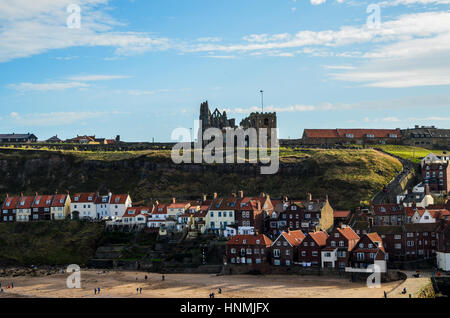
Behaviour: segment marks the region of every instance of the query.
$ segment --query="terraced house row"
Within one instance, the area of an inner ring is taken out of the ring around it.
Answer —
[[[273,241],[264,234],[256,235],[236,235],[227,242],[225,262],[232,266],[244,266],[246,270],[258,270],[264,272],[269,272],[274,268],[286,268],[298,266],[302,267],[331,268],[345,269],[347,267],[366,268],[377,260],[386,263],[385,250],[381,237],[376,233],[370,233],[359,236],[349,226],[335,228],[329,232],[323,231],[304,232],[300,230],[284,231]]]
[[[72,197],[68,194],[40,195],[36,193],[34,196],[26,196],[22,194],[18,196],[11,196],[7,195],[2,205],[2,210],[0,222],[17,222],[40,221],[54,220],[77,219],[103,219],[111,217],[121,217],[132,204],[130,196],[121,194],[117,195],[110,194],[101,197],[98,193],[75,193]]]

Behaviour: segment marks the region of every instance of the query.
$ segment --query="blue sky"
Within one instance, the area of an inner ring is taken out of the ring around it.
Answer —
[[[169,141],[171,133],[177,127],[193,127],[201,101],[208,100],[211,108],[225,109],[238,122],[249,113],[260,109],[260,89],[265,91],[265,110],[278,112],[279,135],[283,138],[300,138],[304,128],[404,128],[419,124],[450,128],[450,0],[392,0],[380,1],[332,0],[133,0],[2,0],[0,6],[0,132],[33,132],[42,140],[57,134],[64,139],[79,134],[90,134],[110,138],[118,134],[126,141]],[[81,24],[79,29],[67,27],[67,6],[75,3],[81,7]],[[367,20],[375,11],[367,12],[369,4],[376,4],[380,11],[380,25],[368,25]]]

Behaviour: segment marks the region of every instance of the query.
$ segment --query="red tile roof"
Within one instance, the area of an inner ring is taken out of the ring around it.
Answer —
[[[308,138],[339,138],[339,136],[336,130],[337,129],[305,129],[305,131],[304,131]]]
[[[110,203],[111,204],[125,204],[127,199],[130,196],[127,194],[114,194],[111,196]]]
[[[20,209],[30,209],[32,205],[34,198],[34,196],[22,196],[17,203],[17,208]]]
[[[5,199],[2,209],[5,210],[9,210],[16,209],[17,204],[20,198],[21,197],[15,196],[11,197],[9,197]]]
[[[338,211],[335,210],[333,213],[334,214],[334,218],[347,218],[350,214],[351,211],[350,210]]]
[[[95,202],[97,198],[97,194],[94,192],[92,193],[76,193],[73,197],[72,203],[93,203]],[[90,201],[89,199],[90,197]]]
[[[36,196],[32,205],[32,208],[36,208],[45,207],[43,208],[51,207],[51,205],[53,197],[52,195],[39,195],[37,196]]]
[[[301,230],[298,230],[294,231],[284,232],[280,235],[283,235],[288,242],[293,246],[299,246],[306,236],[304,234]]]
[[[264,234],[261,234],[257,235],[237,235],[230,238],[226,244],[229,245],[252,245],[262,246],[269,247],[272,245],[272,241],[265,235]],[[259,244],[257,244],[258,239],[259,240]],[[244,240],[246,243],[244,244]]]
[[[328,237],[329,236],[327,232],[323,231],[319,231],[317,232],[310,232],[309,234],[313,240],[317,243],[318,246],[324,246],[326,245],[326,241]]]
[[[167,214],[167,206],[169,205],[165,204],[160,204],[156,206],[155,207],[152,212],[152,214]]]
[[[359,240],[360,237],[354,232],[352,228],[348,227],[344,227],[346,228],[337,228],[337,229],[343,236],[349,240]]]
[[[152,208],[153,207],[128,207],[123,216],[124,217],[135,217],[139,215],[143,215],[146,216],[150,215]]]
[[[51,207],[64,207],[67,199],[68,194],[57,194],[53,196],[53,198],[52,202]]]

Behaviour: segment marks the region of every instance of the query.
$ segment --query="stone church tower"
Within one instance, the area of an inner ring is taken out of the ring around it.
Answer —
[[[246,118],[241,121],[240,126],[244,128],[244,129],[253,128],[257,129],[258,135],[258,144],[259,142],[259,128],[266,128],[268,137],[267,146],[270,147],[272,139],[272,135],[271,130],[272,128],[277,129],[277,117],[276,112],[270,113],[263,113],[255,112],[257,113],[252,113]]]

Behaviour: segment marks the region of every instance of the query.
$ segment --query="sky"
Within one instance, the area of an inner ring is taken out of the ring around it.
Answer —
[[[200,103],[207,100],[212,111],[217,107],[238,123],[252,111],[262,111],[260,90],[264,90],[264,110],[277,112],[280,138],[301,138],[304,128],[405,128],[425,124],[450,129],[450,0],[184,0],[0,0],[0,133],[34,133],[41,141],[56,135],[63,139],[85,134],[108,138],[120,135],[123,141],[171,141],[171,132],[178,127],[192,128],[199,115]]]

